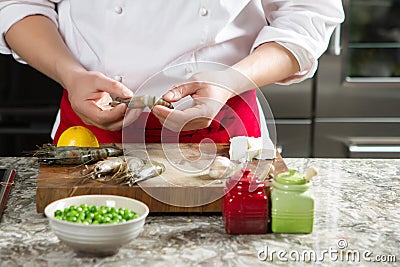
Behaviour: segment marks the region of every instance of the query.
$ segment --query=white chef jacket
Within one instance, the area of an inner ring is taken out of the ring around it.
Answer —
[[[122,77],[125,85],[131,88],[135,88],[151,75],[168,66],[182,62],[209,61],[232,65],[250,53],[252,49],[265,42],[276,41],[291,51],[299,62],[301,69],[289,82],[299,81],[313,75],[317,66],[317,59],[326,49],[331,34],[337,24],[343,21],[344,15],[340,0],[264,0],[174,0],[170,1],[160,0],[115,0],[0,0],[0,52],[6,54],[12,52],[4,40],[4,35],[12,24],[29,15],[40,14],[47,16],[56,24],[67,45],[73,54],[87,69],[99,71],[110,77]],[[58,3],[58,15],[55,9],[55,3]]]
[[[137,88],[147,79],[164,68],[185,62],[190,64],[184,69],[187,77],[197,71],[195,63],[199,61],[215,62],[232,65],[246,56],[260,44],[272,41],[277,42],[291,51],[299,63],[302,70],[283,82],[288,83],[301,81],[313,75],[317,67],[317,60],[326,49],[331,34],[336,26],[344,20],[342,4],[340,0],[207,0],[174,0],[170,1],[160,0],[39,0],[0,0],[0,53],[12,53],[16,59],[21,60],[7,45],[3,36],[13,24],[27,16],[35,14],[41,14],[48,17],[57,25],[64,40],[74,56],[89,70],[97,71],[123,82],[127,87],[133,89]],[[57,3],[57,13],[54,7]]]

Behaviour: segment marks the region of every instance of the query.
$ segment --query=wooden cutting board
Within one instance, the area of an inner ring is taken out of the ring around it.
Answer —
[[[225,179],[211,179],[208,175],[207,168],[216,155],[229,156],[229,144],[180,144],[152,144],[140,145],[134,144],[124,146],[125,155],[132,155],[161,162],[166,166],[166,171],[160,176],[141,182],[137,185],[130,187],[126,185],[114,185],[106,184],[90,179],[85,179],[81,173],[85,166],[72,167],[68,166],[40,166],[36,194],[36,202],[37,212],[42,213],[48,204],[59,199],[72,196],[91,194],[106,194],[124,196],[139,200],[147,204],[151,212],[221,212],[221,199],[225,185]],[[273,160],[254,160],[247,165],[256,175],[262,179],[266,177],[271,164],[275,167],[274,175],[288,169],[278,152],[277,158]]]

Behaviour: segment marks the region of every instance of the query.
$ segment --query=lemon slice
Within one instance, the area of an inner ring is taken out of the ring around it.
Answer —
[[[72,126],[63,132],[60,137],[57,143],[57,147],[69,146],[84,147],[99,147],[99,144],[97,139],[93,132],[88,129],[88,128],[81,126]]]

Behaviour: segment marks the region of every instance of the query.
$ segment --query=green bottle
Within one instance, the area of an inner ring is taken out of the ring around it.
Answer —
[[[290,171],[279,174],[272,182],[271,203],[271,208],[272,232],[281,233],[311,233],[313,229],[314,213],[314,201],[313,194],[311,190],[311,183],[308,178],[307,180],[305,175],[301,174],[295,170],[288,170]]]

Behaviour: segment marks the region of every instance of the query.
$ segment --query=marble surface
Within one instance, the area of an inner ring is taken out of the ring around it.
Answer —
[[[144,230],[134,242],[121,248],[118,254],[104,258],[97,258],[77,255],[59,240],[50,230],[47,219],[41,214],[36,214],[35,203],[35,189],[39,166],[35,158],[0,158],[0,168],[12,167],[17,169],[17,175],[0,224],[0,267],[25,266],[164,266],[280,266],[284,265],[297,266],[347,266],[351,265],[358,266],[400,266],[400,250],[400,160],[392,159],[284,159],[288,166],[303,171],[310,166],[318,168],[320,173],[313,181],[313,187],[316,203],[316,213],[313,233],[305,235],[285,234],[241,235],[229,235],[225,233],[223,220],[220,214],[202,215],[148,216]],[[309,259],[313,252],[319,258],[315,261]],[[372,262],[377,258],[391,263]],[[307,258],[295,261],[303,253]],[[270,256],[265,260],[266,255]]]

